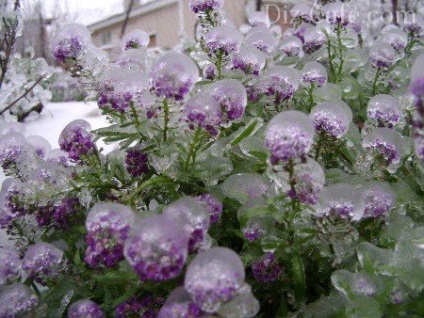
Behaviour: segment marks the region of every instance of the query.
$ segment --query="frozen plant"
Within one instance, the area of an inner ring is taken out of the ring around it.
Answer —
[[[101,309],[96,303],[92,301],[87,299],[83,299],[76,302],[72,303],[68,310],[68,318],[80,318],[84,317],[91,318],[105,318],[105,315]]]
[[[122,41],[123,43],[123,50],[138,49],[142,49],[146,48],[149,44],[150,40],[150,37],[148,33],[142,30],[138,29],[137,29],[125,35]]]
[[[310,117],[314,125],[317,132],[325,133],[334,138],[338,139],[344,136],[347,132],[352,121],[353,117],[352,111],[348,105],[342,101],[336,102],[328,102],[320,103],[312,109]]]

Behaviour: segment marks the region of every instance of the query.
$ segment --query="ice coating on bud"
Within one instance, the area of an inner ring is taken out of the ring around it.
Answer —
[[[244,266],[239,256],[229,248],[217,247],[197,255],[189,265],[186,272],[184,283],[185,288],[191,296],[194,303],[198,305],[201,309],[207,313],[215,313],[221,308],[223,304],[234,298],[238,293],[243,284],[245,276]]]
[[[132,232],[130,237],[126,240],[124,252],[126,259],[143,281],[150,280],[158,282],[174,278],[180,274],[187,258],[188,250],[189,235],[181,223],[168,215],[157,215],[139,221]]]
[[[420,14],[412,13],[414,14],[409,14],[405,16],[404,21],[405,21],[404,26],[404,30],[408,33],[414,36],[422,36],[424,33],[424,19]]]
[[[300,83],[300,75],[297,70],[288,67],[282,66],[277,66],[269,70],[262,75],[258,84],[257,85],[258,90],[264,95],[274,97],[275,103],[278,104],[285,100],[291,99],[298,88]]]
[[[268,125],[265,137],[265,145],[271,153],[270,163],[274,165],[280,162],[286,163],[291,160],[297,160],[307,155],[312,146],[315,133],[314,125],[307,115],[298,111],[286,111],[279,114],[272,119]]]
[[[98,305],[94,302],[88,299],[85,299],[72,303],[68,310],[68,318],[104,318],[106,317],[99,305]]]
[[[295,166],[294,171],[293,178],[295,182],[294,189],[294,194],[292,190],[289,191],[289,196],[298,200],[303,203],[308,204],[314,205],[318,202],[319,196],[324,186],[325,182],[325,175],[323,170],[320,164],[319,164],[314,160],[309,157],[306,163],[299,164]]]
[[[33,152],[32,148],[25,138],[21,133],[12,132],[7,134],[0,137],[0,166],[5,170],[11,169],[17,165],[24,162],[25,160],[29,160],[32,158],[28,154]]]
[[[371,182],[365,186],[363,191],[363,195],[365,199],[365,210],[364,217],[368,217],[377,218],[386,215],[393,206],[395,202],[395,197],[393,191],[389,185],[390,184],[379,182]]]
[[[149,172],[148,159],[148,155],[145,153],[135,148],[131,149],[129,149],[126,154],[125,162],[125,166],[127,170],[132,176],[137,177],[141,176]]]
[[[87,236],[86,234],[87,249],[85,255],[85,260],[92,268],[101,265],[111,267],[115,265],[123,259],[123,254],[124,244],[129,235],[130,230],[135,220],[135,216],[132,210],[128,207],[121,204],[111,203],[98,203],[89,211],[86,222]]]
[[[219,103],[220,107],[224,111],[225,118],[223,118],[224,122],[232,121],[241,119],[243,117],[247,103],[247,93],[245,88],[239,81],[232,79],[225,79],[216,82],[208,87],[208,90],[214,99]]]
[[[330,3],[324,6],[324,13],[326,17],[327,21],[333,24],[341,24],[345,26],[351,22],[349,19],[350,11],[350,10],[349,6],[344,3],[337,1],[336,2]]]
[[[233,68],[241,70],[247,74],[251,74],[258,75],[262,71],[265,66],[266,62],[266,56],[258,49],[254,47],[246,46],[242,46],[239,51],[234,54],[232,60]]]
[[[380,159],[387,165],[389,170],[395,172],[400,164],[400,160],[403,154],[404,148],[402,137],[399,133],[392,129],[388,128],[377,128],[367,135],[363,140],[362,144],[363,148],[367,151],[370,156],[370,159],[373,160]]]
[[[244,284],[240,289],[239,294],[220,308],[218,314],[219,312],[220,317],[233,318],[252,318],[256,316],[260,310],[260,306],[259,302],[255,297],[252,292],[251,288],[248,284]]]
[[[227,25],[221,25],[210,30],[206,35],[205,40],[205,44],[207,48],[211,54],[217,54],[221,51],[224,55],[228,55],[234,52],[237,52],[242,42],[243,38],[239,31],[231,26]]]
[[[395,50],[399,52],[404,50],[406,47],[408,43],[408,35],[403,31],[399,29],[394,29],[389,31],[382,35],[382,41],[386,43],[389,43]]]
[[[47,153],[46,158],[45,158],[47,162],[55,163],[60,165],[64,167],[67,167],[68,165],[68,157],[67,153],[60,149],[53,149]]]
[[[140,29],[137,29],[132,31],[125,35],[122,41],[123,48],[124,52],[125,50],[136,49],[142,49],[146,48],[149,44],[150,40],[150,35],[146,32]]]
[[[347,132],[352,121],[353,117],[352,112],[350,108],[346,103],[342,101],[336,102],[326,102],[320,103],[312,109],[310,116],[315,128],[318,132],[324,132],[333,137],[338,139],[344,136]]]
[[[338,270],[333,273],[331,280],[335,288],[346,295],[361,295],[369,297],[375,296],[377,292],[377,287],[374,281],[371,276],[365,273],[351,273],[345,270]]]
[[[0,247],[0,286],[8,284],[12,282],[18,278],[20,274],[22,262],[20,258],[19,253],[13,249],[9,247]]]
[[[120,304],[115,308],[114,314],[113,318],[127,318],[132,317],[149,318],[153,318],[157,317],[158,312],[163,303],[163,298],[160,297],[156,298],[152,296],[148,296],[141,298],[136,296],[132,296],[127,300]]]
[[[275,256],[275,254],[271,252],[268,252],[262,256],[251,264],[253,275],[256,281],[260,283],[268,283],[276,281],[283,272],[283,268],[279,265],[278,261]]]
[[[43,242],[40,242],[30,246],[26,252],[22,262],[22,268],[30,278],[35,278],[38,282],[43,283],[46,278],[57,276],[62,268],[64,260],[63,259],[64,254],[62,250],[59,249],[51,244]]]
[[[256,217],[249,220],[243,228],[242,230],[244,238],[250,242],[253,242],[262,238],[265,237],[272,232],[275,225],[275,219],[271,217],[264,216],[260,217]],[[238,210],[239,218],[243,215],[244,211],[249,211],[248,207]],[[249,208],[255,208],[253,206]]]
[[[249,23],[252,27],[256,27],[259,26],[268,28],[271,26],[271,22],[269,16],[265,12],[259,11],[255,11],[251,13],[250,13],[248,17],[248,21]]]
[[[44,158],[51,150],[51,146],[49,142],[44,138],[40,136],[31,136],[27,138],[27,140],[32,147],[34,148],[35,152],[35,154],[41,158]]]
[[[2,125],[0,128],[0,136],[7,135],[5,134],[12,133],[19,133],[24,134],[25,132],[25,128],[24,124],[20,123],[2,123]]]
[[[224,3],[224,0],[190,0],[189,3],[189,7],[194,13],[198,13],[205,12],[212,10],[219,10],[223,7]]]
[[[209,212],[210,218],[210,224],[213,224],[218,222],[223,210],[223,205],[214,195],[210,194],[203,194],[199,196],[198,195],[197,200],[200,202],[205,206],[206,206]]]
[[[183,197],[178,200],[168,205],[164,210],[163,214],[168,216],[170,219],[174,219],[182,224],[189,237],[189,252],[194,252],[198,250],[200,245],[204,240],[210,224],[210,216],[207,208],[196,199],[191,197]]]
[[[395,50],[390,44],[382,42],[376,42],[370,50],[370,61],[372,66],[376,68],[388,68],[392,66],[396,61],[397,56],[397,52]]]
[[[146,69],[146,58],[147,54],[146,50],[142,49],[128,49],[121,53],[117,58],[114,64],[122,68],[128,69],[133,71],[144,72]]]
[[[283,39],[279,48],[286,56],[291,57],[295,57],[299,58],[303,56],[303,44],[301,40],[297,37],[293,36],[288,36]]]
[[[210,80],[214,80],[216,77],[218,72],[217,68],[214,64],[210,63],[203,68],[203,73],[202,71],[204,78]]]
[[[304,67],[302,71],[302,79],[303,83],[308,84],[315,84],[320,87],[326,84],[328,79],[328,75],[326,70],[324,66],[321,64],[317,62],[308,62]]]
[[[22,202],[23,193],[22,189],[24,184],[18,179],[11,179],[7,179],[3,182],[0,194],[0,228],[7,228],[16,217],[22,216],[26,214],[27,212],[26,206]]]
[[[278,44],[278,40],[274,37],[270,30],[266,29],[266,30],[258,32],[254,32],[250,34],[247,35],[245,39],[244,44],[248,46],[254,47],[265,53],[272,53],[276,48]]]
[[[197,305],[192,302],[190,294],[181,286],[173,290],[169,295],[164,305],[158,314],[158,318],[195,318],[201,316],[201,310]]]
[[[239,173],[241,174],[234,174],[228,177],[221,185],[221,189],[225,196],[236,200],[241,203],[245,203],[250,199],[256,199],[260,198],[266,194],[268,190],[269,186],[268,180],[264,177],[258,174]]]
[[[23,317],[38,305],[38,298],[30,288],[23,284],[19,283],[15,283],[10,285],[6,286],[0,288],[0,317],[10,318],[19,317]]]
[[[184,109],[183,109],[185,117],[190,126],[190,128],[195,129],[196,127],[200,127],[209,133],[214,136],[218,135],[221,124],[223,119],[223,114],[219,102],[214,98],[212,96],[209,91],[204,90],[191,97],[184,105]]]
[[[54,37],[52,43],[52,49],[53,55],[57,61],[61,62],[65,62],[68,60],[76,60],[80,57],[87,46],[91,41],[91,37],[90,32],[85,26],[78,24],[70,24],[60,29],[60,30]]]
[[[153,65],[149,76],[150,84],[150,88],[158,97],[174,99],[178,101],[183,100],[193,88],[199,77],[199,71],[195,63],[187,56],[183,54],[174,52],[169,52],[163,56]]]
[[[310,54],[316,51],[322,47],[326,41],[326,38],[322,31],[315,28],[309,28],[304,32],[303,37],[303,42],[304,40],[303,48],[306,53]]]
[[[361,192],[349,184],[341,183],[324,187],[321,194],[320,201],[316,208],[317,214],[320,216],[336,215],[342,218],[349,219],[356,221],[360,220],[363,216],[365,207],[364,199]]]
[[[387,127],[392,128],[400,122],[402,118],[402,110],[400,102],[393,96],[381,94],[373,97],[368,104],[367,112],[368,118],[374,122],[380,127]]]
[[[290,11],[290,15],[294,18],[299,18],[303,19],[307,21],[311,21],[313,19],[314,13],[313,15],[313,10],[309,4],[300,2],[294,5]]]
[[[95,150],[94,137],[91,133],[91,126],[88,122],[84,120],[79,119],[71,122],[64,128],[59,137],[59,143],[60,149],[68,153],[69,159],[76,161],[80,160],[82,155],[86,155],[90,154]]]

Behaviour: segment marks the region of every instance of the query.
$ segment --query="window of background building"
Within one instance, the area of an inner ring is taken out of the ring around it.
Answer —
[[[102,44],[105,45],[110,43],[112,39],[112,35],[111,32],[106,32],[102,34]]]

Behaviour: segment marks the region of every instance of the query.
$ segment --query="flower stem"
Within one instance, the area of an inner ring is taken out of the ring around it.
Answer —
[[[313,95],[315,87],[314,83],[311,83],[311,86],[308,91],[309,95],[309,105],[308,112],[310,112],[315,104],[314,97]]]
[[[344,63],[343,54],[343,45],[341,35],[342,27],[340,23],[338,23],[337,30],[338,49],[339,53],[340,63],[336,81],[339,81],[340,76],[343,70]]]
[[[315,156],[315,160],[318,160],[319,159],[321,150],[324,137],[323,134],[320,134],[318,138],[318,141],[316,147]]]
[[[166,142],[168,138],[168,126],[170,118],[168,99],[164,99],[163,103],[164,113],[164,122],[163,137],[163,141],[165,141]]]
[[[374,96],[376,94],[377,90],[377,86],[381,71],[381,68],[378,68],[376,73],[373,85],[372,95]]]
[[[190,145],[189,152],[186,160],[184,166],[184,170],[187,172],[190,164],[190,161],[194,163],[196,159],[196,156],[198,148],[197,147],[199,143],[202,139],[202,128],[200,127],[198,127],[195,132],[192,143]]]
[[[222,50],[219,50],[217,54],[217,61],[216,65],[218,73],[218,79],[221,79],[222,77],[222,70],[223,58],[223,54]]]

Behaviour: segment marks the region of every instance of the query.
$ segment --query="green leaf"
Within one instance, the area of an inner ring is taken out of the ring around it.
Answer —
[[[259,118],[254,118],[244,127],[235,133],[233,134],[233,138],[231,142],[231,146],[234,146],[241,142],[244,139],[254,134],[263,124],[263,120]]]
[[[306,282],[305,267],[302,258],[298,255],[294,255],[292,259],[292,273],[294,284],[294,293],[295,299],[297,306],[301,305],[304,302],[306,289]]]

